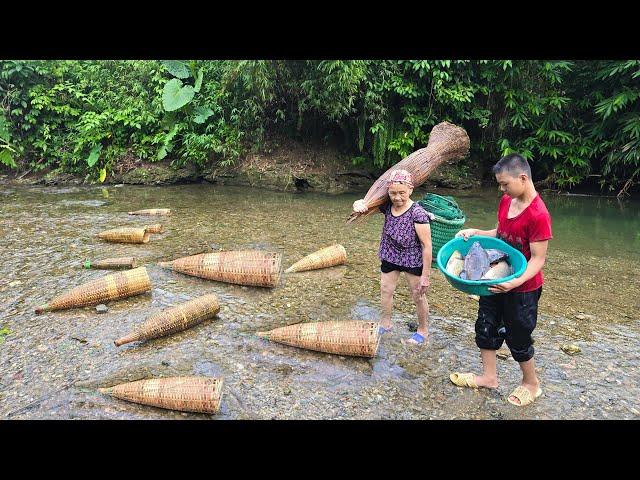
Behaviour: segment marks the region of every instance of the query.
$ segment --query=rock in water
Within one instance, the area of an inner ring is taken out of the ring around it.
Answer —
[[[489,257],[486,251],[482,247],[479,242],[474,242],[464,260],[464,270],[466,273],[466,279],[471,280],[480,280],[490,267]]]
[[[447,263],[446,267],[446,271],[450,274],[454,276],[459,277],[464,267],[464,258],[461,253],[457,250],[455,250],[450,257]]]
[[[511,267],[506,261],[502,260],[495,265],[489,268],[489,270],[480,278],[484,280],[489,279],[499,279],[504,278],[510,276],[513,272]]]
[[[102,304],[96,306],[96,312],[99,314],[106,313],[108,312],[108,308],[106,305]]]

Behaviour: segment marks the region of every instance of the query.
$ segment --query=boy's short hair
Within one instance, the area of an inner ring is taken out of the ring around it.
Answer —
[[[495,175],[503,172],[508,173],[512,176],[516,176],[520,174],[526,174],[530,180],[532,178],[531,169],[527,160],[521,155],[516,153],[512,153],[503,157],[492,167],[492,171]]]

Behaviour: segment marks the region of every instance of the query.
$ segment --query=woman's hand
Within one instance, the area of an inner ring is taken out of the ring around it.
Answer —
[[[363,198],[354,202],[352,207],[354,212],[361,213],[365,213],[368,211],[368,207],[367,207],[365,202]]]
[[[418,284],[415,290],[418,295],[422,295],[422,294],[426,293],[430,285],[430,280],[429,276],[421,276]]]
[[[456,233],[455,237],[459,237],[462,236],[466,242],[468,238],[476,234],[477,233],[477,229],[469,228],[471,229],[463,229]]]

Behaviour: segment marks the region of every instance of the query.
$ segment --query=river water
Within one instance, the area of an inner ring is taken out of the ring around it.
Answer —
[[[202,184],[154,187],[120,186],[96,187],[0,187],[0,418],[43,419],[336,419],[640,419],[640,202],[602,198],[543,195],[553,218],[554,237],[550,246],[535,338],[536,362],[545,395],[526,409],[512,406],[505,399],[521,378],[518,365],[511,357],[498,361],[499,388],[495,391],[460,389],[448,381],[452,371],[479,371],[480,359],[473,337],[478,302],[451,287],[435,269],[429,294],[431,341],[425,348],[402,345],[417,317],[406,283],[402,280],[394,298],[393,331],[382,338],[378,354],[372,359],[337,356],[285,346],[257,337],[255,332],[298,322],[348,319],[377,320],[379,315],[379,268],[377,250],[383,217],[378,214],[355,226],[344,224],[356,195],[292,194],[249,188]],[[246,287],[204,280],[161,269],[156,263],[204,251],[252,248],[282,252],[284,269],[308,253],[336,242],[346,246],[348,264],[323,270],[283,275],[276,289]],[[65,290],[111,272],[81,269],[83,260],[132,255],[148,268],[153,292],[108,304],[108,313],[99,314],[91,307],[34,315],[34,308]],[[124,402],[99,393],[97,388],[139,379],[179,375],[225,376],[221,413],[215,416],[177,412]],[[206,293],[216,293],[221,301],[220,315],[174,336],[116,347],[113,343],[152,313]],[[496,221],[498,190],[466,191],[440,190],[435,193],[454,195],[467,215],[469,227],[492,228]],[[96,232],[121,226],[138,226],[161,222],[166,230],[144,245],[108,244],[95,237]],[[171,217],[131,217],[125,212],[145,208],[172,208]],[[581,347],[579,355],[569,356],[558,347],[568,343]],[[419,190],[412,195],[416,201],[426,192]]]

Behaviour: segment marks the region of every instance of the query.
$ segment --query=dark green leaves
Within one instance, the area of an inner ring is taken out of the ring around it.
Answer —
[[[181,79],[185,79],[190,77],[189,69],[185,63],[181,61],[169,60],[161,62],[168,72],[175,77]]]

